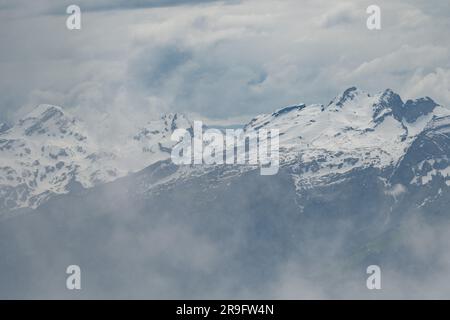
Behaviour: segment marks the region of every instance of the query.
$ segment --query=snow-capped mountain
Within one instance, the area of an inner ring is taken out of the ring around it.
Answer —
[[[283,149],[282,158],[283,163],[292,163],[296,168],[299,187],[304,187],[307,182],[318,181],[328,175],[341,174],[357,168],[371,167],[378,168],[383,168],[396,165],[405,155],[410,147],[419,137],[427,132],[434,132],[437,127],[443,128],[450,123],[450,110],[438,105],[428,97],[403,102],[399,95],[389,89],[375,95],[370,94],[353,87],[346,90],[327,105],[293,106],[281,109],[269,115],[263,115],[255,118],[247,125],[245,129],[276,128],[280,129],[280,145]]]
[[[450,185],[450,177],[448,161],[450,154],[449,142],[450,126],[450,109],[437,104],[429,97],[403,102],[399,95],[388,89],[383,92],[373,95],[353,87],[346,90],[325,106],[317,104],[309,105],[302,104],[286,107],[269,114],[259,115],[244,126],[244,132],[261,129],[278,129],[280,134],[280,165],[289,169],[297,191],[308,189],[329,183],[353,171],[371,168],[386,172],[384,179],[387,188],[398,183],[414,184],[430,182],[433,176],[438,176]],[[169,174],[159,181],[155,181],[143,178],[139,186],[143,192],[150,192],[152,188],[173,185],[182,180],[219,170],[218,177],[227,178],[240,175],[255,168],[255,166],[230,165],[218,166],[195,166],[172,167]],[[396,178],[405,167],[412,171],[406,179],[399,182]],[[422,154],[427,156],[422,160],[418,160]],[[433,151],[431,146],[441,152]]]
[[[88,189],[75,188],[69,192],[66,180],[56,185],[57,167],[51,178],[34,182],[42,189],[30,188],[24,178],[27,189],[41,195],[50,186],[59,186],[62,193],[40,202],[36,209],[21,209],[34,214],[2,220],[0,224],[0,252],[9,258],[1,260],[0,282],[10,284],[2,295],[9,298],[30,290],[30,282],[17,276],[18,266],[27,270],[21,274],[38,274],[31,289],[39,296],[42,292],[59,297],[71,296],[64,286],[45,291],[56,270],[64,270],[69,263],[79,262],[94,280],[81,291],[82,297],[113,298],[133,297],[160,298],[167,291],[179,298],[256,298],[268,298],[282,276],[294,276],[286,280],[294,295],[305,288],[324,291],[331,298],[405,297],[411,293],[411,285],[425,289],[431,274],[439,284],[449,273],[448,243],[450,192],[450,111],[427,98],[405,101],[391,90],[373,95],[351,87],[326,105],[296,105],[255,117],[243,129],[277,128],[280,132],[280,169],[276,175],[262,176],[257,166],[237,165],[176,165],[167,157],[173,144],[169,137],[175,127],[190,127],[190,121],[178,115],[166,115],[131,134],[125,145],[119,144],[109,150],[114,156],[90,160],[89,155],[104,152],[77,120],[65,115],[61,110],[44,107],[0,135],[1,159],[8,159],[13,181],[27,172],[35,159],[48,166],[64,161],[61,170]],[[382,268],[384,289],[375,293],[366,287],[366,267],[374,264]],[[96,173],[110,183],[89,181],[91,171]],[[117,177],[110,176],[102,170],[109,164],[117,170]],[[216,289],[221,278],[227,283],[228,295]],[[128,175],[123,168],[145,168]],[[435,293],[436,297],[448,297],[448,290]],[[45,166],[37,165],[38,175],[45,172]],[[410,297],[420,297],[422,290],[415,290]],[[127,157],[136,158],[143,163],[126,161]],[[118,279],[112,291],[110,279]],[[71,165],[78,169],[73,172],[65,168]],[[244,292],[235,292],[237,287],[245,288]],[[80,145],[86,152],[76,151]]]
[[[10,128],[5,126],[0,133],[0,210],[28,207],[35,208],[54,194],[66,193],[80,185],[85,188],[112,181],[131,172],[139,170],[157,161],[170,157],[170,149],[173,144],[170,140],[170,133],[178,127],[189,128],[190,124],[182,115],[174,114],[163,115],[160,119],[149,122],[144,128],[137,129],[136,134],[125,137],[126,143],[106,149],[101,142],[94,139],[89,135],[89,131],[81,120],[74,117],[60,107],[48,105],[40,105]]]
[[[403,180],[395,183],[426,184],[435,176],[439,176],[450,185],[447,137],[450,124],[450,111],[428,97],[403,102],[399,95],[389,89],[374,95],[352,87],[336,97],[328,105],[316,104],[310,105],[300,104],[279,109],[270,114],[259,115],[244,126],[244,131],[277,128],[280,133],[280,159],[282,167],[289,167],[297,191],[328,183],[354,170],[369,168],[392,170],[392,181],[401,175]],[[191,121],[180,114],[167,114],[136,129],[135,133],[127,135],[122,141],[105,149],[101,141],[92,138],[83,122],[56,106],[41,105],[13,126],[0,132],[0,150],[2,161],[0,168],[0,210],[28,207],[36,208],[52,195],[66,193],[80,185],[87,188],[114,180],[140,170],[159,161],[168,160],[174,143],[170,138],[173,131],[178,128],[192,128]],[[149,192],[156,187],[173,185],[179,181],[203,175],[220,168],[220,177],[238,176],[255,167],[234,165],[214,166],[186,166],[171,168],[170,173],[157,181],[148,182],[145,178],[135,187],[143,192]],[[414,152],[427,154],[419,162]],[[387,178],[386,182],[389,186],[392,182]],[[402,164],[408,163],[407,170]]]

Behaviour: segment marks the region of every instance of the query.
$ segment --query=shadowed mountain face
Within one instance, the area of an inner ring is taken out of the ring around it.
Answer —
[[[54,196],[35,209],[23,209],[8,213],[9,218],[0,221],[0,297],[55,298],[369,298],[447,297],[450,287],[445,285],[450,267],[449,235],[450,175],[450,113],[427,98],[405,102],[389,89],[375,97],[351,87],[327,105],[294,106],[256,117],[245,128],[280,128],[281,168],[276,176],[261,176],[259,169],[234,165],[176,166],[168,160],[159,161],[140,171],[92,188],[73,188],[68,193]],[[78,264],[82,271],[82,291],[67,291],[65,284],[67,265]],[[377,264],[382,270],[382,291],[371,291],[366,288],[366,267]]]

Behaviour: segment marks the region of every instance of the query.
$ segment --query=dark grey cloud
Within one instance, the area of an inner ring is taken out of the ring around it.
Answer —
[[[239,0],[177,0],[126,0],[104,1],[99,0],[95,1],[83,1],[81,4],[89,10],[113,10],[136,9],[144,8],[167,7],[185,5],[194,5],[210,3],[215,2],[220,2],[224,3],[229,2],[238,2]]]
[[[37,14],[49,14],[64,15],[67,6],[75,4],[81,7],[86,11],[100,11],[123,10],[135,9],[156,8],[179,6],[183,6],[198,5],[217,2],[226,3],[235,3],[241,0],[80,0],[75,2],[70,0],[55,1],[53,0],[36,0],[31,3],[28,1],[19,0],[15,1],[3,0],[0,4],[0,9],[17,10],[21,10],[33,12]]]

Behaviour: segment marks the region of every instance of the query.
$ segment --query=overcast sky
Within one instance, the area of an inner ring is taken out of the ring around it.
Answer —
[[[60,105],[80,114],[150,117],[165,112],[182,112],[192,115],[236,121],[295,103],[326,103],[341,90],[354,85],[370,92],[377,92],[389,87],[401,94],[404,99],[428,95],[443,105],[450,105],[450,2],[446,0],[403,1],[267,0],[218,1],[204,0],[69,0],[0,0],[0,122],[16,118],[35,105],[43,103]],[[66,27],[66,7],[71,4],[80,5],[82,12],[82,30],[69,31]],[[366,9],[371,3],[381,6],[382,30],[370,32],[366,27]]]

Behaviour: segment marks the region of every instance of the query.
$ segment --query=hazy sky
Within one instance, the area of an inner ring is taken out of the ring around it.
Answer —
[[[390,1],[278,0],[206,1],[194,0],[73,0],[67,1],[33,0],[0,0],[0,121],[14,119],[31,107],[41,103],[56,104],[82,114],[107,114],[122,117],[129,115],[152,115],[170,111],[178,111],[210,118],[246,118],[294,103],[326,103],[341,90],[354,85],[371,92],[377,92],[389,87],[401,94],[404,99],[428,95],[443,105],[450,105],[450,4],[449,0],[421,1]],[[82,30],[69,31],[66,27],[66,7],[71,4],[80,5],[82,12]],[[371,3],[381,6],[382,30],[370,32],[366,27],[366,9]]]

